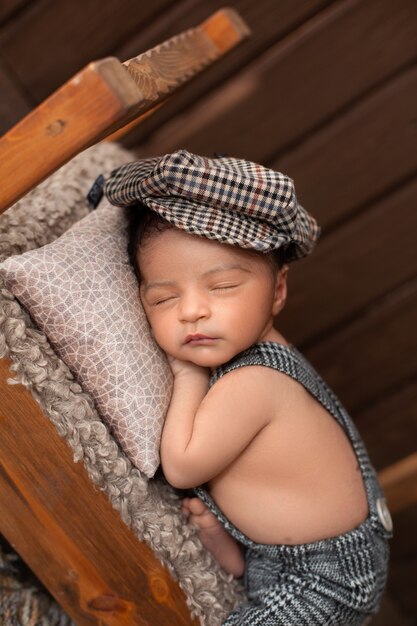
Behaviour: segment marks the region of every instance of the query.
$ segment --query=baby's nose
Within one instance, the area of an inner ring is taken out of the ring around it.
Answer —
[[[192,322],[202,318],[209,317],[210,311],[207,301],[204,297],[200,297],[195,295],[193,297],[192,295],[182,298],[181,305],[181,319],[184,321]]]

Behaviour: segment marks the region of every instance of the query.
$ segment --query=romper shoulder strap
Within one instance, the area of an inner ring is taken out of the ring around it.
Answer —
[[[288,375],[297,381],[319,401],[326,410],[333,416],[343,429],[350,440],[358,461],[359,466],[363,477],[368,497],[369,508],[373,518],[377,520],[377,501],[384,497],[376,474],[368,455],[366,448],[352,419],[337,397],[304,356],[294,346],[287,346],[273,342],[264,342],[254,344],[214,371],[210,379],[210,387],[226,374],[241,367],[260,365],[270,367]],[[223,516],[206,490],[198,487],[195,492],[217,516],[233,536],[249,547],[254,544],[239,531]]]
[[[319,401],[326,410],[334,417],[344,430],[351,441],[360,465],[363,471],[368,472],[370,464],[366,450],[355,424],[338,398],[303,355],[293,346],[286,346],[272,341],[254,344],[223,365],[218,367],[213,373],[210,380],[210,386],[227,373],[244,366],[259,365],[270,367],[288,375],[297,381]]]
[[[215,369],[210,380],[210,386],[227,373],[239,368],[247,366],[261,365],[269,367],[286,374],[299,382],[339,421],[344,425],[344,421],[340,414],[345,411],[339,400],[301,353],[294,346],[287,346],[273,342],[265,342],[254,344],[225,364]]]

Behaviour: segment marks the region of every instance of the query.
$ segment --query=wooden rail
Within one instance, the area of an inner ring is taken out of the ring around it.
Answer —
[[[172,626],[196,626],[199,622],[191,620],[183,593],[147,545],[138,541],[105,495],[94,486],[81,463],[74,463],[71,450],[50,421],[46,418],[28,390],[21,385],[7,385],[10,362],[6,359],[0,359],[0,531],[79,626],[157,626],[165,624]]]
[[[391,513],[395,514],[405,509],[413,504],[417,503],[417,452],[416,452],[380,471],[379,478],[387,499]]]
[[[106,58],[91,63],[55,92],[0,139],[0,213],[10,206],[26,193],[74,156],[158,105],[204,68],[218,59],[248,36],[250,30],[233,9],[222,9],[201,24],[124,63],[113,57]]]

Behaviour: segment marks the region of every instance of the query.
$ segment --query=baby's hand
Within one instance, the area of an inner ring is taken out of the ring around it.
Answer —
[[[175,378],[184,376],[205,377],[208,379],[210,374],[209,369],[197,365],[191,362],[187,361],[182,361],[171,356],[167,354],[168,361],[171,368],[173,374]]]

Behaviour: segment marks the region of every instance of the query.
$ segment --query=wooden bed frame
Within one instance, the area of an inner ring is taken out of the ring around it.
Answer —
[[[197,625],[199,621],[191,619],[183,593],[146,544],[138,541],[104,494],[93,485],[82,463],[74,463],[70,448],[43,413],[29,391],[21,385],[8,385],[11,361],[2,358],[0,365],[0,532],[16,550],[78,626],[184,626]],[[237,13],[224,8],[199,25],[124,63],[112,57],[91,63],[58,90],[0,139],[0,213],[81,151],[105,138],[113,139],[154,111],[186,82],[248,37],[249,29]]]

